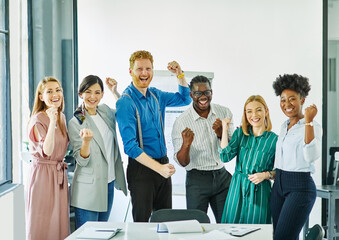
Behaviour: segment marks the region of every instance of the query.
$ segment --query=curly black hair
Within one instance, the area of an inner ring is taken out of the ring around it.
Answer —
[[[295,91],[300,94],[301,97],[304,98],[307,96],[311,88],[310,84],[309,83],[309,79],[300,75],[296,74],[284,74],[283,76],[279,75],[273,83],[272,85],[277,96],[280,96],[283,91],[287,89],[289,89]]]
[[[196,83],[208,83],[211,88],[211,84],[210,80],[206,77],[201,75],[198,75],[194,77],[191,81],[189,85],[191,92],[193,88],[193,85]]]

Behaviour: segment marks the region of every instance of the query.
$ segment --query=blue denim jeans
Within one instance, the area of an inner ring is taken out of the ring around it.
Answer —
[[[75,207],[74,206],[75,216],[75,228],[77,229],[82,226],[85,222],[90,221],[107,221],[109,218],[112,207],[114,195],[114,181],[113,181],[108,184],[108,194],[107,211],[105,212],[99,212],[87,210]]]

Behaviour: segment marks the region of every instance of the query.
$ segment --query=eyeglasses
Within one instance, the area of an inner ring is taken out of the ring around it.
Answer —
[[[211,96],[212,92],[212,90],[207,90],[203,92],[199,91],[195,91],[195,93],[193,90],[193,96],[196,97],[202,97],[200,96],[205,95],[207,97]]]

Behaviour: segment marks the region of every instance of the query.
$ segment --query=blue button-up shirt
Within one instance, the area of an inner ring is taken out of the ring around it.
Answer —
[[[313,121],[314,135],[314,139],[308,144],[305,143],[305,119],[303,118],[297,123],[288,130],[287,129],[289,123],[289,119],[282,125],[280,134],[277,141],[275,159],[275,163],[274,167],[285,171],[302,172],[308,172],[315,173],[314,161],[320,158],[321,154],[321,143],[322,129],[318,122]]]
[[[131,84],[125,89],[124,93],[130,94],[131,98],[123,94],[116,104],[116,116],[120,132],[123,142],[125,154],[134,159],[144,152],[151,157],[158,159],[163,157],[166,155],[167,151],[161,124],[159,109],[159,107],[156,101],[149,91],[151,91],[156,97],[159,103],[163,122],[165,115],[165,108],[168,107],[184,106],[191,103],[190,92],[189,88],[179,85],[179,92],[175,93],[165,92],[152,87],[148,88],[145,96]],[[143,143],[143,149],[140,148],[136,113],[136,106],[140,115]]]

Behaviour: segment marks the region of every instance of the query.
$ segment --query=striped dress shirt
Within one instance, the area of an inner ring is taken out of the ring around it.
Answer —
[[[191,129],[194,133],[194,139],[190,148],[190,163],[185,167],[187,171],[194,169],[201,170],[216,170],[221,169],[224,165],[221,160],[218,150],[218,146],[220,145],[220,141],[212,128],[212,126],[216,119],[232,118],[232,113],[228,108],[220,105],[211,103],[210,107],[210,111],[207,118],[200,117],[192,106],[179,116],[175,121],[172,132],[172,138],[174,150],[174,160],[180,165],[176,157],[177,153],[181,148],[183,141],[181,133],[187,127]],[[232,120],[228,131],[229,139],[231,138],[234,129]]]

